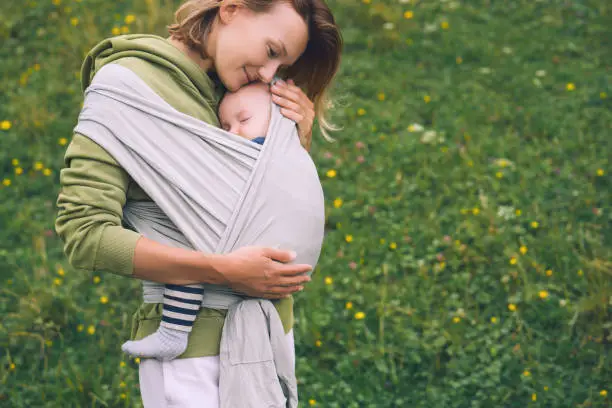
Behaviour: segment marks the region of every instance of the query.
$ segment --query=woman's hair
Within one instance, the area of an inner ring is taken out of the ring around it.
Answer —
[[[276,4],[283,2],[291,5],[304,20],[308,27],[308,41],[305,51],[295,63],[278,74],[286,78],[293,79],[296,85],[302,87],[307,95],[313,102],[320,129],[325,139],[331,141],[327,131],[338,129],[330,123],[327,116],[328,110],[332,105],[327,92],[331,82],[338,70],[342,48],[342,38],[331,11],[323,0],[228,0],[235,4],[244,6],[255,12],[267,12]],[[181,5],[175,13],[175,23],[168,26],[168,30],[171,36],[185,43],[188,47],[197,51],[204,57],[204,43],[222,2],[218,0],[190,0]]]

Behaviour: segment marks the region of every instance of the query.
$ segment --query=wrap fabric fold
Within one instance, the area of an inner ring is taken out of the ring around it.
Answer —
[[[309,155],[300,145],[295,123],[283,116],[274,104],[265,143],[260,145],[181,113],[170,106],[129,69],[110,63],[99,69],[85,93],[85,99],[75,131],[91,139],[108,151],[154,202],[128,201],[124,208],[124,222],[148,238],[172,246],[219,254],[226,253],[245,246],[255,245],[294,250],[298,254],[293,263],[306,263],[315,266],[320,254],[324,232],[324,196],[315,166]],[[294,365],[286,345],[281,321],[271,300],[249,298],[225,286],[205,284],[203,307],[227,310],[221,341],[219,390],[221,407],[297,407],[297,388]],[[146,302],[162,302],[163,285],[143,281],[144,297]]]

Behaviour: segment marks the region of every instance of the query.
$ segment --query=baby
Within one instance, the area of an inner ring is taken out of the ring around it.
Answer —
[[[185,351],[190,333],[202,300],[203,290],[200,285],[181,286],[177,285],[166,285],[164,291],[162,320],[160,326],[156,332],[138,341],[127,341],[122,347],[123,351],[133,356],[171,360],[177,357]],[[248,139],[259,144],[263,144],[268,129],[271,113],[271,97],[269,86],[263,83],[255,83],[241,88],[233,93],[227,93],[221,101],[218,114],[221,127],[227,131]]]

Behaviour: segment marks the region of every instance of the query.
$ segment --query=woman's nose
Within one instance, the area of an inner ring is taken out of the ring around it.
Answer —
[[[258,73],[261,80],[266,83],[270,83],[274,77],[278,68],[280,64],[281,63],[277,62],[270,61],[270,62],[260,68]]]

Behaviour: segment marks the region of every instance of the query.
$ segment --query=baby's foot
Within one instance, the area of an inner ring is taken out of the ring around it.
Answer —
[[[189,332],[182,331],[171,329],[161,326],[156,332],[140,340],[134,341],[127,341],[122,346],[122,351],[134,357],[155,358],[162,360],[172,360],[180,355],[186,350],[188,341]]]

